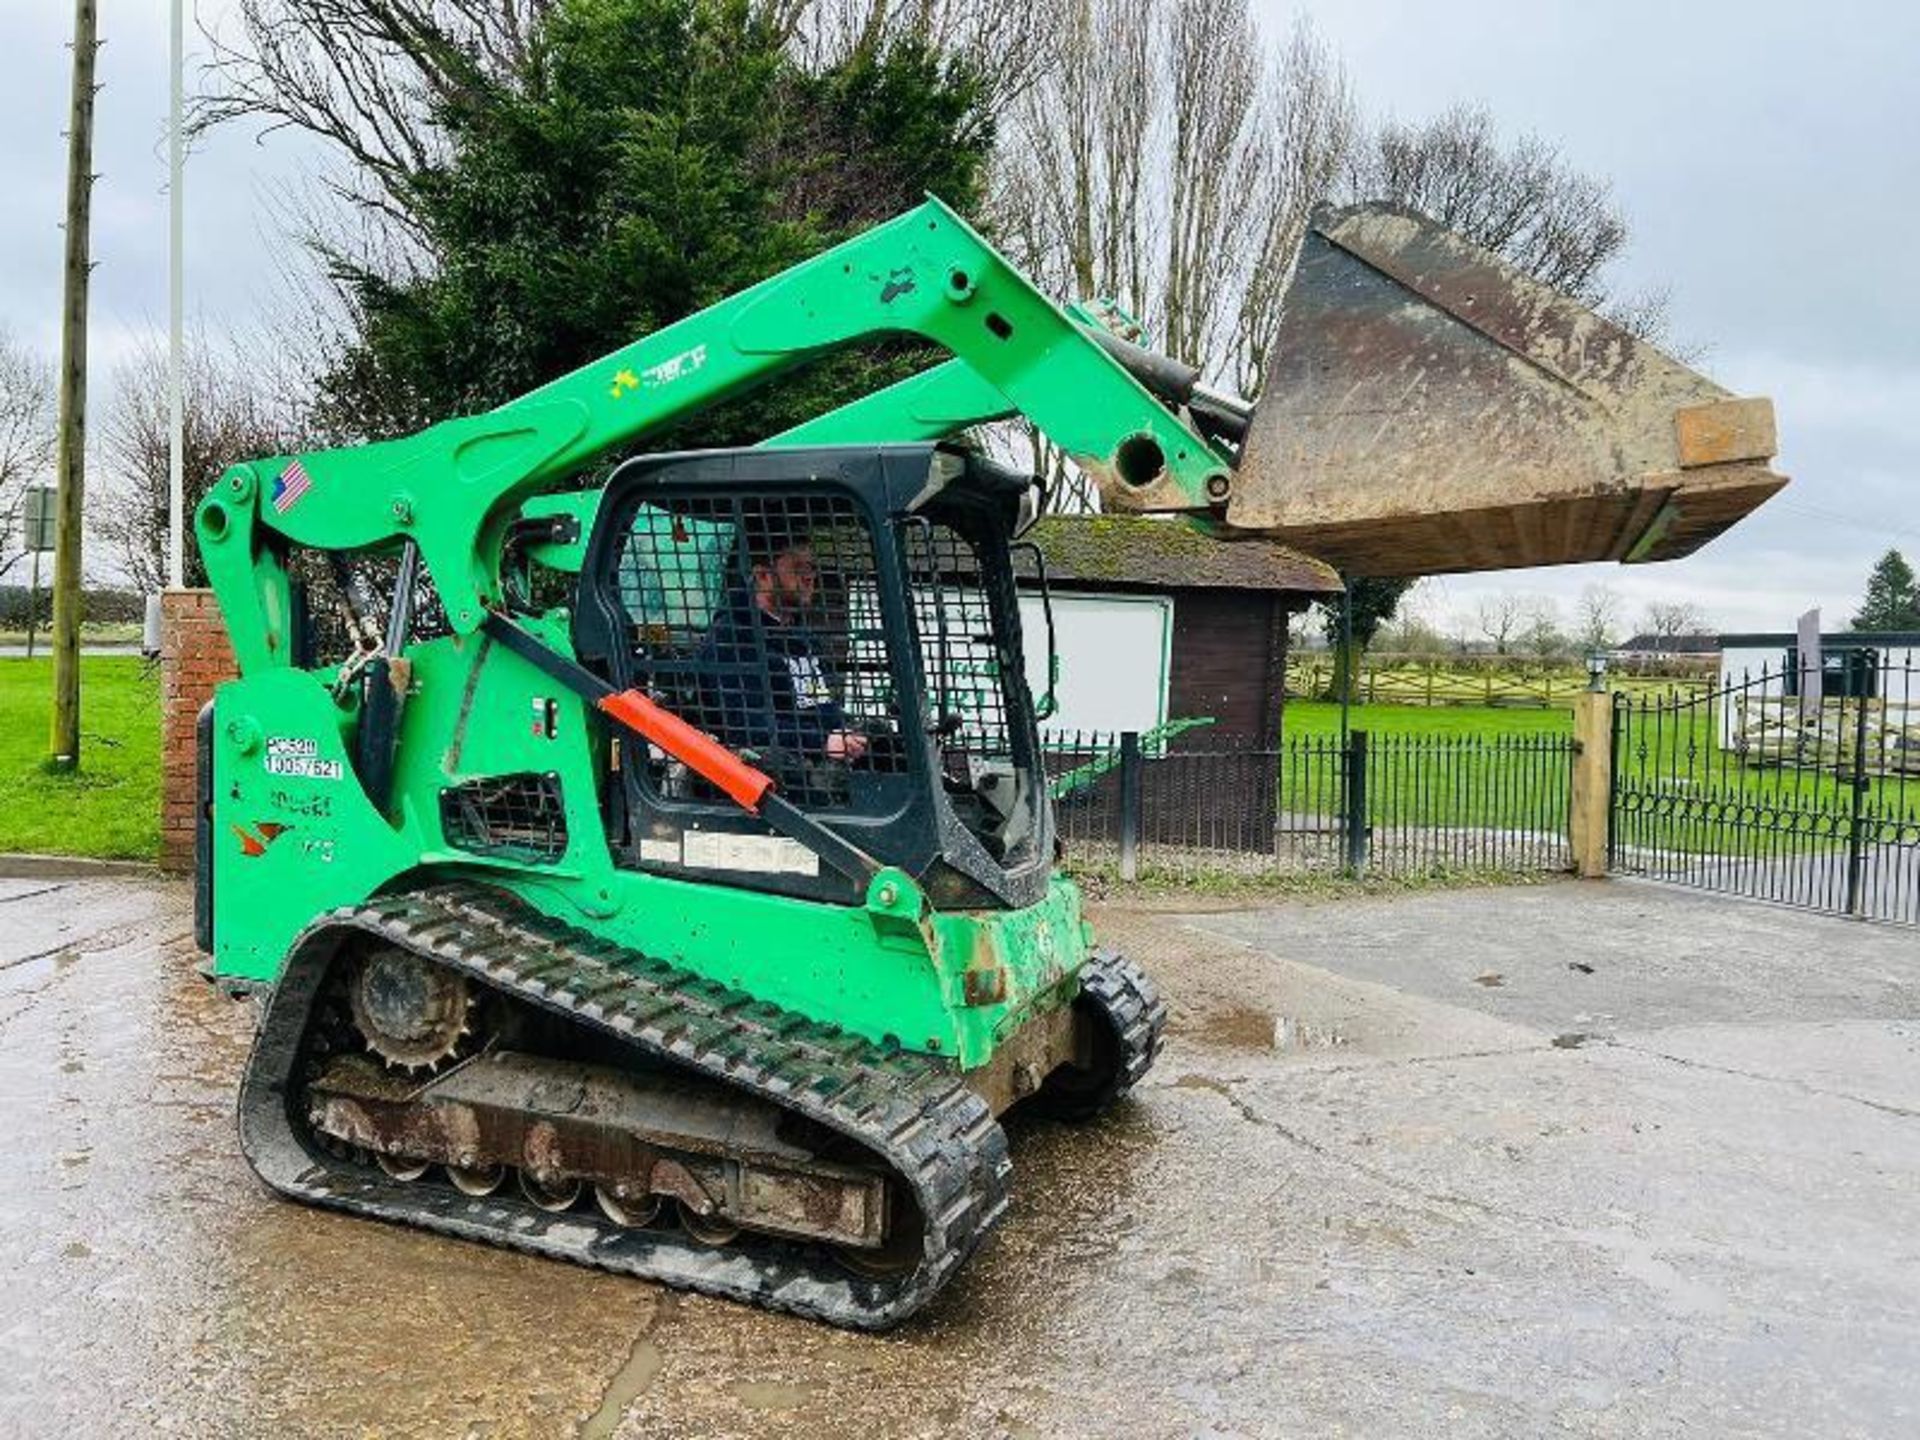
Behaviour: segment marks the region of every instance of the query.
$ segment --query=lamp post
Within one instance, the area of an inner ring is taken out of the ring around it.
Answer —
[[[1595,651],[1589,653],[1586,659],[1586,665],[1588,677],[1588,692],[1593,693],[1600,693],[1605,691],[1608,659],[1604,652]]]
[[[168,358],[169,433],[168,584],[175,589],[184,587],[184,412],[183,389],[183,170],[184,166],[183,65],[183,0],[173,0],[170,21],[169,206],[169,335]]]

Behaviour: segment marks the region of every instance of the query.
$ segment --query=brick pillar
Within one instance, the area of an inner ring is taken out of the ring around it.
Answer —
[[[180,874],[191,870],[194,856],[196,809],[195,728],[198,715],[218,684],[238,675],[231,648],[212,590],[181,589],[166,591],[162,598],[162,764],[163,768],[160,861],[163,869]]]

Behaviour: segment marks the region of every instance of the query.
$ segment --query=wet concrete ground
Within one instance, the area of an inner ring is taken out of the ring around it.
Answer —
[[[4,1435],[367,1436],[945,1436],[1914,1434],[1920,1414],[1920,937],[1650,887],[1572,884],[1191,915],[1105,909],[1102,930],[1153,965],[1176,1007],[1169,1051],[1139,1098],[1090,1131],[1014,1126],[1018,1202],[1000,1236],[925,1318],[885,1338],[854,1336],[597,1274],[295,1207],[268,1197],[236,1154],[230,1101],[252,1019],[193,977],[185,889],[149,882],[0,881],[0,1097],[15,1152],[0,1174],[0,1427]]]

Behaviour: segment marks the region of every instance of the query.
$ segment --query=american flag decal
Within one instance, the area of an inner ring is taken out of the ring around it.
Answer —
[[[271,502],[276,512],[284,514],[294,506],[311,488],[311,479],[299,460],[295,459],[288,464],[274,481],[271,497]]]

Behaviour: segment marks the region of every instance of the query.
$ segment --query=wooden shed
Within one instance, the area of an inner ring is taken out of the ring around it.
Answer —
[[[1148,517],[1103,515],[1045,517],[1028,534],[1044,555],[1062,652],[1063,704],[1055,726],[1068,729],[1143,729],[1159,720],[1210,716],[1213,735],[1270,741],[1278,734],[1284,701],[1288,617],[1313,602],[1340,594],[1341,582],[1332,567],[1281,544],[1257,539],[1222,541],[1203,536],[1182,522]],[[1136,611],[1127,630],[1102,629],[1094,621],[1128,611]],[[1090,679],[1131,682],[1127,687],[1107,682],[1089,699]],[[1023,557],[1021,574],[1031,578],[1033,565]],[[1029,584],[1025,609],[1036,605]],[[1027,633],[1037,634],[1031,614]]]

